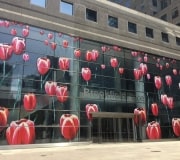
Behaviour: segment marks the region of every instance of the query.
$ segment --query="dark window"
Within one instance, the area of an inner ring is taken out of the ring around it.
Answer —
[[[178,23],[175,25],[180,26],[180,23]]]
[[[154,38],[153,31],[153,29],[149,28],[146,27],[146,36],[152,38]]]
[[[97,22],[97,12],[93,10],[86,8],[86,19],[96,22]]]
[[[161,15],[161,19],[165,21],[167,21],[167,14],[166,14],[162,16]]]
[[[179,45],[180,45],[180,37],[176,37],[176,44]]]
[[[45,9],[46,5],[46,0],[30,0],[30,3],[34,5],[41,6],[39,7],[44,7]]]
[[[118,28],[118,18],[110,16],[108,16],[108,25],[115,28]]]
[[[156,15],[158,13],[154,11],[153,10],[153,15]]]
[[[129,22],[128,23],[128,31],[133,33],[137,33],[137,27],[135,23]]]
[[[157,7],[157,0],[152,0],[152,3],[154,7]]]
[[[167,7],[168,5],[168,4],[167,0],[162,0],[161,3],[161,9],[163,9]]]
[[[60,3],[60,12],[68,15],[73,15],[73,4],[68,2],[62,1]]]
[[[166,33],[161,32],[162,40],[162,41],[167,42],[169,42],[168,34]]]
[[[172,19],[176,18],[176,16],[177,18],[179,14],[178,9],[177,7],[173,9],[172,12]]]

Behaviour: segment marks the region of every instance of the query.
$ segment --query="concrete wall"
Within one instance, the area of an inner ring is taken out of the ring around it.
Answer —
[[[66,15],[59,12],[60,0],[47,0],[47,6],[44,8],[40,7],[30,4],[30,0],[0,0],[0,18],[18,21],[40,27],[45,28],[72,35],[78,36],[89,39],[103,42],[124,47],[151,53],[163,56],[172,57],[176,59],[180,59],[179,50],[180,52],[180,46],[176,45],[176,37],[180,37],[180,29],[179,27],[160,20],[156,18],[149,16],[127,8],[107,1],[101,0],[67,0],[65,1],[73,3],[74,15],[72,16]],[[86,8],[92,9],[97,11],[97,22],[86,20],[85,16],[86,12]],[[109,27],[107,23],[108,19],[108,15],[118,17],[119,28],[115,28]],[[127,28],[128,21],[132,22],[137,24],[137,34],[128,32],[128,26]],[[145,27],[153,28],[154,32],[154,37],[153,39],[146,37],[145,32]],[[169,43],[163,42],[161,36],[161,32],[168,33],[169,37]]]

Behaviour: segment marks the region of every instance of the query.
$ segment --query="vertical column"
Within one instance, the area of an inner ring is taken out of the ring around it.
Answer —
[[[135,80],[135,85],[136,101],[136,105],[137,107],[141,107],[146,108],[145,96],[144,89],[144,77],[142,76],[140,80]],[[137,129],[139,136],[139,138],[145,139],[146,136],[145,131],[145,126],[141,126],[141,127]],[[139,68],[140,62],[138,62],[140,61],[134,61],[134,68]],[[139,60],[141,58],[140,55],[137,58],[137,60]]]

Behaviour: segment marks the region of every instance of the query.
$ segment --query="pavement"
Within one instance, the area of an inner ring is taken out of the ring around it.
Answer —
[[[100,143],[102,144],[94,143],[78,143],[58,144],[36,145],[32,145],[26,146],[28,145],[20,146],[0,146],[0,160],[180,160],[180,141],[175,141],[151,142],[140,142],[106,143]]]

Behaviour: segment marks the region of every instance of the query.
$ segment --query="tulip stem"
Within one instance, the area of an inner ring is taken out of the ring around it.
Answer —
[[[169,126],[167,127],[170,127],[170,118],[167,106],[166,107],[166,108],[168,119]],[[170,134],[170,129],[169,131],[169,136]]]
[[[41,76],[41,91],[42,89],[43,81],[42,78],[42,74]]]
[[[5,70],[6,68],[5,69],[6,65],[5,67],[6,63],[7,62],[3,61],[3,76],[5,76]]]

